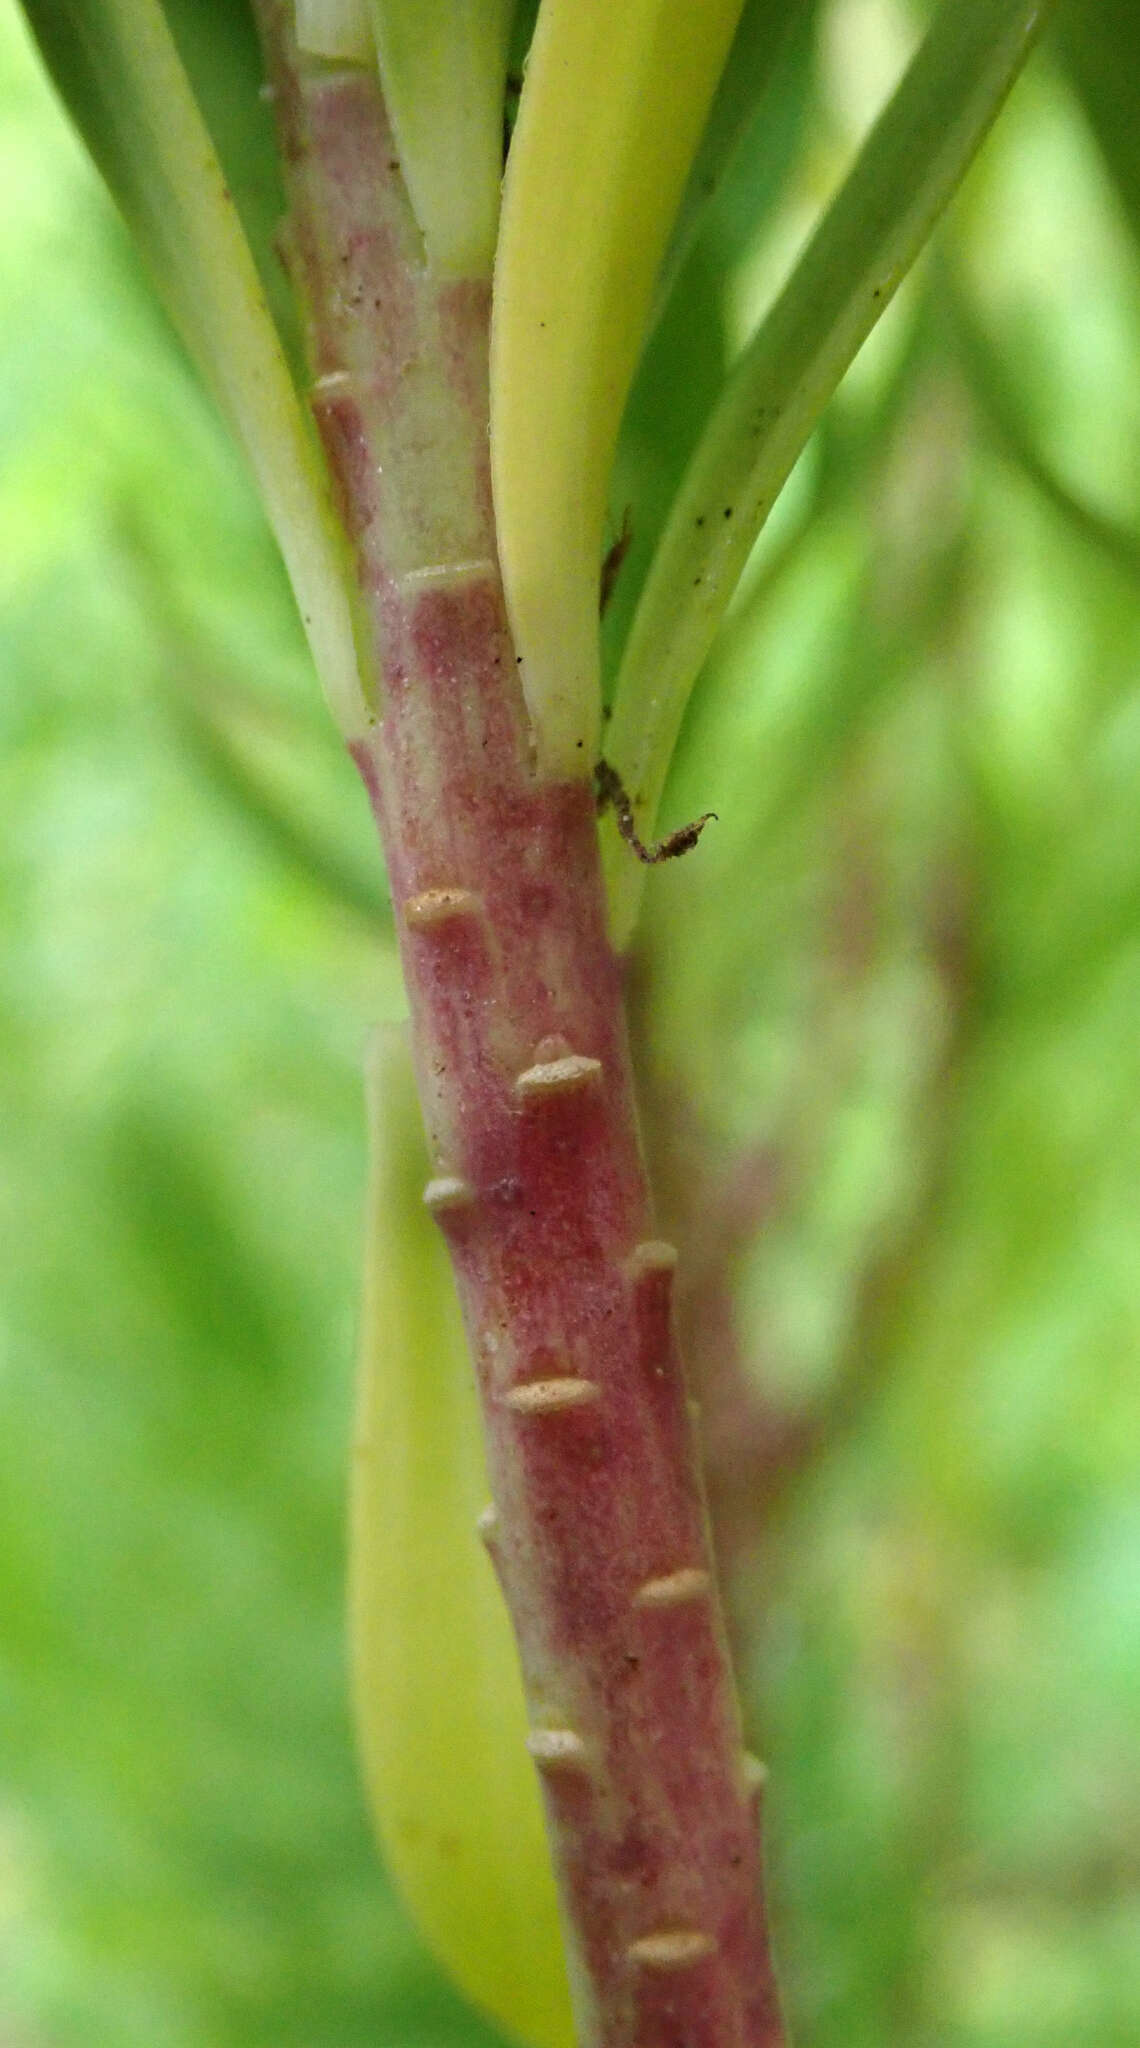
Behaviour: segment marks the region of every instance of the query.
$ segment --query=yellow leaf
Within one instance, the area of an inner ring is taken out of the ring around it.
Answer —
[[[508,164],[494,283],[492,338],[492,463],[500,552],[509,611],[543,773],[556,777],[588,774],[594,765],[599,720],[598,583],[608,482],[618,426],[648,319],[658,269],[741,7],[741,0],[543,0],[531,50]]]
[[[378,1034],[369,1069],[371,1156],[358,1412],[350,1507],[350,1627],[354,1708],[367,1789],[387,1863],[430,1947],[466,1995],[532,2048],[573,2048],[574,2038],[554,1887],[535,1772],[525,1748],[526,1711],[509,1621],[475,1522],[488,1497],[476,1396],[450,1270],[439,1234],[421,1199],[429,1172],[404,1032]]]

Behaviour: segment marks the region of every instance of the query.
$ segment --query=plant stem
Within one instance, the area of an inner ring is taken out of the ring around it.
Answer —
[[[383,833],[409,996],[417,1073],[435,1173],[425,1193],[451,1248],[480,1393],[494,1503],[482,1521],[515,1626],[565,1923],[577,2026],[584,2048],[775,2048],[781,2039],[759,1876],[755,1775],[742,1749],[686,1391],[671,1329],[672,1251],[655,1240],[636,1130],[618,965],[607,938],[589,760],[573,782],[538,779],[500,589],[487,465],[487,284],[442,281],[425,268],[376,84],[365,72],[299,64],[280,0],[259,0],[289,187],[291,266],[310,323],[314,409],[341,502],[382,687],[382,718],[353,750]]]

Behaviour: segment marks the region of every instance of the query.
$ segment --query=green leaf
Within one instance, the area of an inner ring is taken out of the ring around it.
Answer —
[[[324,468],[296,391],[240,218],[163,9],[153,0],[26,0],[26,10],[54,80],[133,231],[168,310],[230,419],[247,453],[287,566],[320,677],[337,721],[346,735],[360,734],[370,720],[360,684],[342,543],[327,505]],[[218,48],[219,67],[228,57],[224,41]]]
[[[1026,478],[1077,535],[1093,546],[1136,586],[1140,586],[1140,532],[1105,509],[1093,503],[1066,482],[1039,446],[1009,372],[962,289],[951,280],[942,298],[950,320],[952,338],[967,377],[971,395],[995,441]]]
[[[783,289],[731,375],[701,439],[654,559],[625,650],[607,740],[607,754],[628,788],[644,835],[652,826],[685,705],[767,514],[842,376],[915,260],[977,151],[1032,47],[1048,9],[1042,0],[947,0]],[[605,840],[614,931],[619,946],[630,938],[640,896],[643,873],[608,825]]]
[[[263,91],[264,71],[261,46],[248,0],[161,0],[162,9],[235,205],[295,382],[303,384],[305,352],[296,307],[277,240],[286,206],[272,105]]]
[[[510,0],[371,0],[372,19],[386,106],[392,123],[412,207],[424,236],[429,261],[444,274],[465,278],[490,275],[498,224],[507,53],[513,8]]]
[[[178,678],[178,685],[166,694],[165,707],[189,757],[283,870],[304,879],[339,909],[348,911],[372,932],[391,933],[390,904],[378,886],[341,853],[328,834],[306,826],[297,809],[267,776],[259,751],[243,749],[217,711],[212,710],[196,677],[188,688],[186,648],[172,649],[167,673]]]
[[[593,765],[600,714],[598,584],[607,488],[620,418],[645,332],[660,262],[739,15],[741,0],[711,0],[680,8],[666,0],[632,0],[618,9],[604,0],[544,0],[532,42],[507,171],[495,274],[491,356],[492,471],[505,591],[542,772],[554,776],[586,775]]]
[[[1070,77],[1111,174],[1135,235],[1140,240],[1140,28],[1133,0],[1071,0],[1059,10],[1056,40]]]
[[[526,1752],[526,1708],[508,1617],[475,1525],[488,1497],[476,1396],[450,1270],[438,1229],[421,1200],[429,1170],[405,1032],[390,1028],[375,1039],[367,1072],[371,1153],[357,1430],[351,1490],[350,1625],[355,1717],[368,1791],[386,1859],[426,1940],[467,1996],[534,2048],[571,2048],[574,2039],[554,1886],[535,1773]]]
[[[660,306],[675,284],[706,217],[761,115],[762,104],[792,31],[808,11],[809,0],[746,0],[724,70],[715,94],[681,202],[658,283],[657,298]]]
[[[687,228],[680,219],[659,280],[654,319],[623,414],[608,491],[608,533],[618,531],[628,508],[631,542],[604,612],[602,632],[604,686],[611,701],[622,652],[648,570],[680,483],[733,360],[725,284],[756,248],[800,158],[813,86],[812,7],[795,0],[794,32],[776,39],[776,57],[748,126],[716,173],[716,188],[692,211]],[[741,43],[747,52],[751,41],[743,20],[728,64],[738,65]],[[754,3],[745,13],[758,18],[763,8]],[[752,57],[752,80],[759,87],[758,65]],[[709,128],[718,118],[715,102]]]

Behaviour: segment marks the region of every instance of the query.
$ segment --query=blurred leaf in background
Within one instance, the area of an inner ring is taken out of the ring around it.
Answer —
[[[781,501],[691,708],[665,822],[718,809],[698,855],[652,877],[635,983],[648,1138],[692,1274],[686,1311],[725,1522],[754,1739],[771,1766],[768,1825],[778,1939],[797,2039],[808,2048],[1131,2048],[1140,2036],[1140,1605],[1140,1032],[1140,274],[1135,166],[1140,68],[1124,0],[1074,0],[1011,103],[937,245],[854,368]],[[0,2037],[14,2048],[457,2048],[495,2038],[442,1983],[387,1887],[368,1838],[345,1709],[342,1524],[363,1179],[362,1044],[403,1003],[366,806],[319,702],[284,580],[241,463],[184,360],[6,2],[0,9],[0,295],[0,804],[0,1124]],[[833,0],[804,10],[657,332],[627,416],[610,514],[635,535],[606,626],[612,672],[649,548],[717,377],[740,349],[912,45],[916,20],[900,0]],[[713,1372],[737,1347],[740,1373],[721,1406],[754,1405],[766,1456],[733,1465]],[[702,1289],[701,1244],[731,1213],[740,1239],[729,1270]]]

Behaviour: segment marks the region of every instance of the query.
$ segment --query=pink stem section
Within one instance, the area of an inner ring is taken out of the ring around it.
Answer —
[[[488,480],[486,286],[442,283],[426,272],[376,85],[364,72],[299,65],[277,0],[260,6],[290,190],[289,259],[310,323],[314,412],[338,492],[383,692],[381,721],[353,750],[382,832],[412,1013],[416,1062],[435,1173],[425,1193],[451,1249],[480,1391],[494,1503],[482,1520],[514,1622],[562,1902],[579,2039],[590,2048],[774,2048],[783,2040],[768,1949],[758,1854],[759,1769],[745,1756],[713,1570],[692,1422],[670,1317],[674,1254],[655,1240],[636,1127],[618,967],[607,939],[589,768],[572,784],[537,781],[500,588]]]

